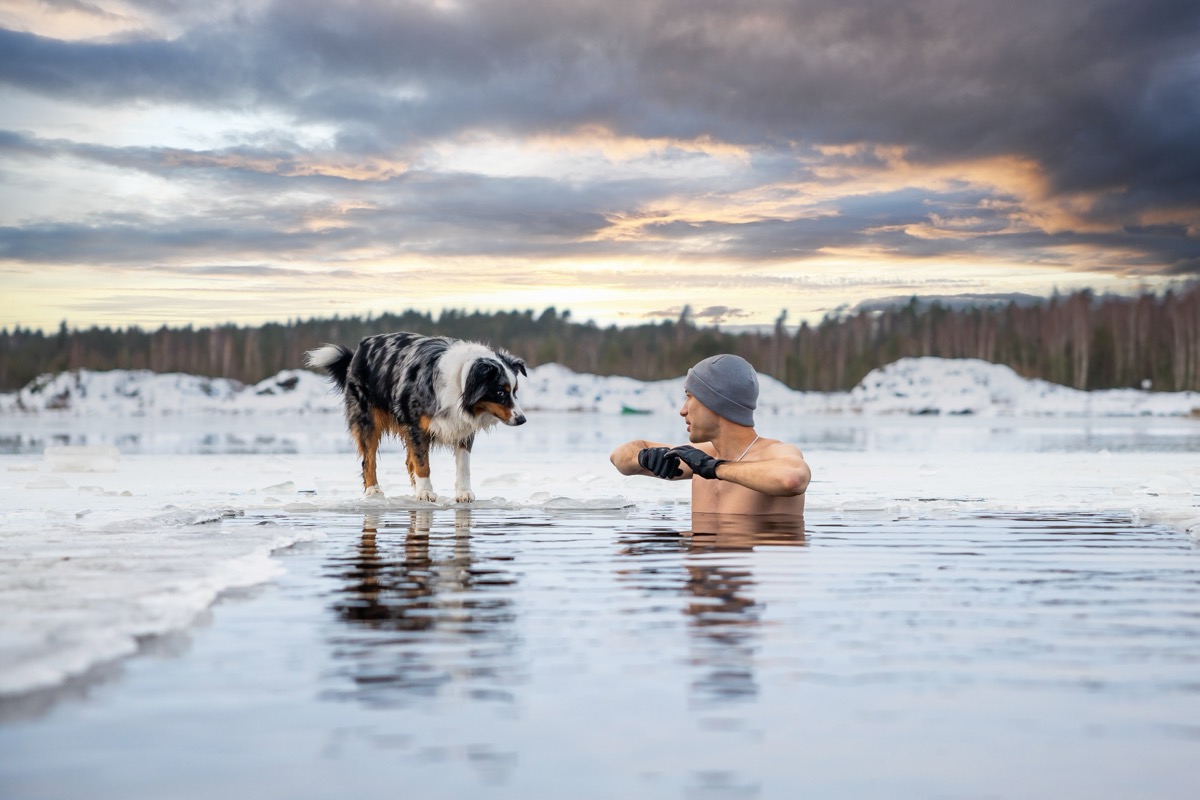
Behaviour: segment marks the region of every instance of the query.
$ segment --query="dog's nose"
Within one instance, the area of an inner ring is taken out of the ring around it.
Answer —
[[[512,423],[514,426],[523,424],[528,420],[524,414],[518,414],[513,417]]]

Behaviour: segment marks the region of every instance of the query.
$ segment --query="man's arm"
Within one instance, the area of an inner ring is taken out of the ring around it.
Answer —
[[[716,479],[732,482],[769,496],[793,496],[805,493],[811,478],[811,472],[799,449],[791,445],[779,441],[767,448],[763,458],[746,462],[720,461],[715,467]],[[690,460],[695,460],[691,467],[707,475],[714,457],[698,448],[683,447],[675,450],[686,463]]]
[[[717,467],[717,479],[732,482],[771,496],[793,496],[805,493],[811,479],[811,471],[800,450],[792,445],[781,442],[772,445],[764,452],[765,458],[746,462],[724,462]]]
[[[643,449],[652,448],[668,448],[672,445],[641,440],[634,440],[619,446],[610,454],[610,461],[623,475],[638,475],[655,476],[653,472],[641,466],[638,459],[639,454]],[[684,476],[690,477],[691,472],[687,471],[685,465],[681,465],[684,471]]]

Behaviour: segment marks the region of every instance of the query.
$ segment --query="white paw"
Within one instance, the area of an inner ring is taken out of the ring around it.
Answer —
[[[378,484],[365,488],[363,498],[372,498],[377,497],[383,500],[385,496]]]
[[[415,497],[416,501],[434,503],[438,501],[438,496],[433,490],[421,490],[416,492]]]
[[[455,501],[457,503],[473,503],[475,500],[475,496],[473,492],[469,490],[459,490],[456,492]]]

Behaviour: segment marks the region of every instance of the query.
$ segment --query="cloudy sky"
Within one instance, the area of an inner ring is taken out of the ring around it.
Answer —
[[[879,297],[1072,290],[1137,291],[1196,278],[1200,262],[1200,3],[1189,0],[636,0],[0,0],[0,326],[210,324],[416,309],[570,309],[577,320],[624,324],[676,315],[686,303],[704,320],[730,325],[818,319],[831,310]]]

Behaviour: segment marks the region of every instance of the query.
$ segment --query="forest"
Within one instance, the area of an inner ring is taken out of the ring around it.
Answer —
[[[682,376],[695,361],[719,352],[735,352],[791,387],[808,391],[848,391],[873,369],[907,356],[974,358],[1009,366],[1022,375],[1082,389],[1146,387],[1162,391],[1200,390],[1200,282],[1178,290],[1135,296],[1095,296],[1090,290],[1054,296],[1033,304],[1003,303],[960,308],[915,299],[887,308],[828,316],[816,325],[787,326],[784,310],[772,329],[740,334],[695,324],[686,308],[678,319],[626,327],[574,322],[569,310],[548,309],[489,313],[444,310],[437,316],[410,310],[370,317],[310,319],[250,326],[73,329],[64,321],[55,332],[18,328],[0,330],[0,392],[17,390],[41,374],[72,370],[144,369],[231,378],[251,384],[286,368],[301,368],[305,351],[326,342],[349,345],[375,333],[404,330],[480,341],[506,348],[533,366],[554,361],[578,372],[653,380]]]

